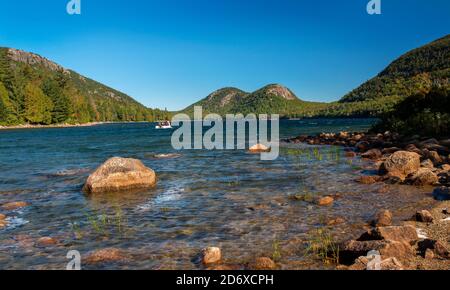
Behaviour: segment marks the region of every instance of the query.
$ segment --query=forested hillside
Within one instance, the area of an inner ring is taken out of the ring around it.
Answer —
[[[394,107],[394,110],[382,116],[382,120],[374,129],[375,132],[379,132],[390,131],[399,133],[408,136],[419,135],[423,136],[446,137],[450,136],[450,88],[433,88],[429,93],[419,93],[405,99]]]
[[[394,98],[398,97],[403,98],[420,93],[425,93],[430,91],[434,87],[449,87],[450,71],[450,35],[446,36],[431,43],[411,51],[403,55],[392,63],[376,77],[363,84],[342,98],[341,102],[349,102],[375,100],[386,97],[390,97]]]
[[[38,55],[18,50],[6,48],[0,48],[0,125],[37,124],[78,123],[119,121],[151,121],[169,118],[167,112],[155,109],[148,109],[128,96],[120,92],[84,77],[75,72],[64,68]]]
[[[222,115],[229,114],[247,114],[251,113],[258,114],[278,114],[283,117],[291,117],[302,112],[311,113],[327,104],[307,102],[300,100],[290,89],[278,84],[270,84],[252,93],[248,93],[236,88],[222,88],[212,93],[205,98],[182,111],[192,115],[194,106],[202,106],[204,112],[209,113],[214,113]]]
[[[408,52],[393,62],[376,77],[363,84],[343,97],[340,101],[329,103],[308,102],[298,99],[292,91],[279,85],[269,85],[253,93],[246,93],[236,88],[225,88],[217,91],[194,105],[202,105],[207,111],[220,114],[233,113],[264,113],[268,114],[275,113],[285,117],[380,117],[393,110],[395,106],[410,96],[429,93],[433,89],[448,89],[450,85],[450,34],[431,43]],[[193,105],[183,111],[191,113]]]

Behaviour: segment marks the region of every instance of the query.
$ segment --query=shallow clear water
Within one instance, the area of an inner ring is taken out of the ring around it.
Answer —
[[[126,250],[129,259],[118,262],[83,266],[88,269],[201,269],[196,257],[204,246],[218,246],[222,248],[225,263],[242,265],[257,256],[273,256],[276,251],[280,266],[285,269],[297,269],[322,267],[319,263],[305,256],[304,248],[312,230],[323,227],[327,218],[343,217],[347,223],[330,228],[335,238],[348,238],[362,230],[364,223],[380,208],[392,209],[398,219],[405,218],[416,205],[431,203],[429,189],[378,184],[367,186],[353,182],[358,174],[366,173],[371,164],[357,158],[351,159],[343,157],[342,147],[309,147],[301,145],[282,144],[280,156],[276,161],[261,161],[259,155],[249,154],[244,150],[222,151],[194,150],[175,152],[170,145],[171,131],[154,129],[154,124],[111,124],[92,127],[0,131],[0,205],[11,201],[26,201],[31,206],[15,211],[0,211],[8,216],[9,225],[0,231],[0,269],[64,269],[67,262],[66,253],[70,250],[78,250],[82,257],[91,251],[111,247]],[[80,190],[90,172],[111,156],[137,158],[156,171],[159,178],[157,188],[145,192],[88,196]],[[362,131],[370,127],[372,120],[350,120],[281,121],[281,137],[345,130]],[[315,195],[339,195],[333,207],[319,207],[310,203],[290,200],[289,195],[307,193]],[[59,244],[41,249],[35,241],[46,235],[55,238]],[[158,159],[153,156],[162,153],[181,153],[179,158]]]

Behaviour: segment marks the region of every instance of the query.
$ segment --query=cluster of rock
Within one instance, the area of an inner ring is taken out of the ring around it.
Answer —
[[[216,247],[207,247],[202,250],[201,255],[201,260],[202,264],[210,270],[241,270],[245,269],[254,270],[272,270],[277,269],[277,265],[271,258],[265,257],[258,257],[254,259],[248,263],[244,265],[231,265],[222,263],[222,253],[220,248]]]
[[[389,183],[398,183],[415,185],[420,186],[428,185],[441,186],[450,186],[450,140],[423,139],[418,136],[406,139],[397,134],[387,132],[383,134],[373,134],[341,132],[337,134],[331,133],[323,133],[316,136],[300,136],[290,139],[284,141],[291,143],[306,143],[312,145],[335,145],[347,147],[345,155],[350,158],[359,155],[363,158],[373,160],[375,163],[378,174],[374,176],[364,176],[360,178],[360,182],[367,184],[383,181]]]
[[[375,270],[396,270],[411,269],[417,256],[430,260],[436,258],[450,260],[450,253],[444,244],[440,241],[420,236],[416,227],[411,225],[392,226],[392,214],[386,210],[378,213],[377,218],[371,224],[373,227],[356,239],[343,242],[339,244],[339,260],[340,264],[339,269],[360,270],[372,269]],[[413,218],[417,222],[433,223],[433,216],[427,211],[423,210],[416,213]]]
[[[22,201],[18,201],[16,202],[12,202],[6,203],[0,206],[0,209],[6,211],[14,211],[28,206],[28,203]],[[7,227],[8,223],[8,217],[6,214],[0,213],[0,229]]]
[[[47,125],[35,124],[23,124],[11,126],[0,126],[0,130],[21,129],[26,129],[47,128],[61,128],[82,127],[89,127],[103,124],[110,123],[111,122],[87,122],[89,123],[84,123],[82,124],[78,123],[74,124],[64,123]]]

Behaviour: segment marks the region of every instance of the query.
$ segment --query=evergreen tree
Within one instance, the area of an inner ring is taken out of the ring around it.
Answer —
[[[9,96],[8,92],[6,88],[2,82],[0,82],[0,124],[5,125],[11,125],[15,123],[16,123],[17,119],[14,114],[13,110],[13,106],[9,98]]]
[[[44,81],[42,88],[44,94],[48,96],[52,101],[54,105],[51,113],[52,119],[52,123],[61,123],[66,121],[69,119],[71,112],[71,104],[69,98],[65,95],[63,90],[64,86],[63,86],[56,80],[52,79],[48,79]]]
[[[25,88],[25,119],[29,122],[33,124],[45,124],[47,125],[52,123],[52,111],[54,106],[51,99],[43,93],[41,89],[37,86],[31,83],[28,83]]]

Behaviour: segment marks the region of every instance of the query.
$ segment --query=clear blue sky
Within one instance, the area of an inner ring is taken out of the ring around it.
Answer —
[[[226,86],[235,86],[247,91],[252,91],[269,83],[280,83],[289,87],[302,99],[314,101],[333,101],[376,74],[402,53],[450,33],[450,0],[382,0],[382,15],[371,16],[366,13],[367,0],[141,0],[82,0],[82,16],[70,16],[65,12],[67,0],[0,0],[0,46],[8,46],[38,53],[80,73],[127,93],[147,106],[172,109],[180,109],[204,97],[214,90]]]

